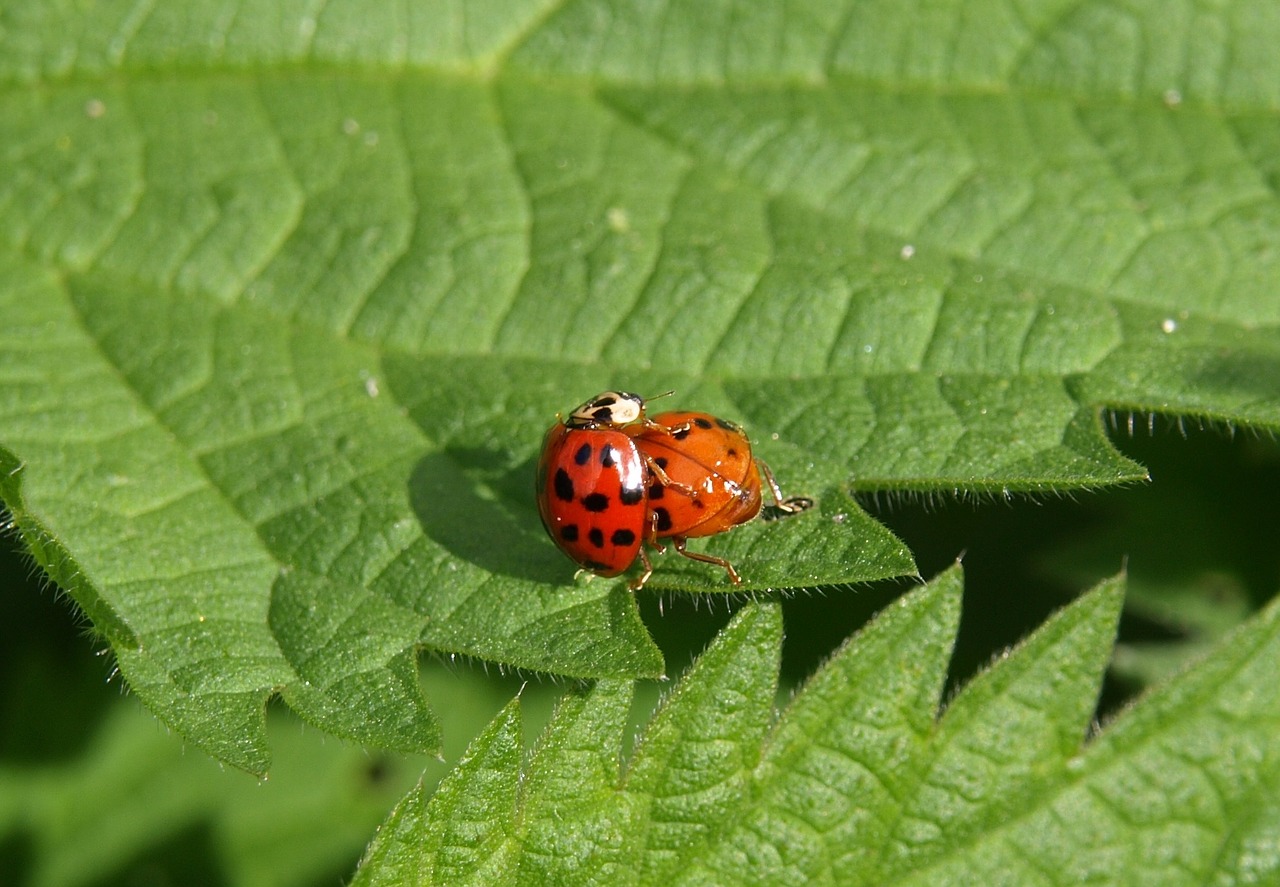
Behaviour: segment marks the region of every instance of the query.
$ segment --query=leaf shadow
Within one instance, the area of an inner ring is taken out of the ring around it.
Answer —
[[[536,509],[534,487],[535,462],[531,458],[507,470],[495,472],[492,466],[504,464],[506,454],[482,448],[454,448],[427,454],[416,464],[409,480],[409,502],[426,536],[453,554],[489,572],[540,583],[564,585],[573,574],[572,566],[547,538]]]

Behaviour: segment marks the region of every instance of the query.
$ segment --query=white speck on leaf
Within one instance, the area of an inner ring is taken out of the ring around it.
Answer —
[[[618,233],[624,233],[630,230],[630,225],[629,216],[625,209],[618,207],[612,207],[607,211],[606,216],[610,229]]]

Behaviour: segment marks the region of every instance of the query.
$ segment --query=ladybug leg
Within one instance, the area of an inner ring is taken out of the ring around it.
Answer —
[[[649,516],[649,527],[645,539],[645,543],[653,547],[661,554],[666,554],[666,546],[658,540],[657,534],[658,516],[656,512],[651,512]],[[648,564],[647,559],[644,563]],[[643,554],[643,545],[641,551]]]
[[[640,422],[645,429],[658,431],[669,434],[673,434],[682,430],[686,430],[692,426],[687,422],[677,426],[670,426],[664,425],[645,416]]]
[[[741,585],[741,579],[731,563],[725,559],[706,554],[686,550],[686,539],[682,537],[673,537],[673,543],[676,551],[687,558],[698,561],[717,565],[725,569],[733,585]]]
[[[629,589],[634,592],[642,589],[653,573],[653,567],[650,559],[642,544],[638,552],[640,558],[643,565],[643,569],[639,577],[629,584]]]
[[[781,490],[770,468],[761,459],[756,459],[755,462],[771,493],[774,506],[781,515],[789,515],[799,513],[807,510],[815,504],[813,499],[805,496],[796,496],[784,498]]]
[[[638,591],[647,583],[653,572],[653,565],[643,543],[637,552],[643,566],[641,574],[637,579],[629,584],[630,591]],[[657,541],[657,514],[651,514],[649,518],[649,525],[645,536],[644,543],[653,546],[660,553],[666,553],[666,547]]]
[[[647,417],[642,420],[643,426],[647,429],[659,431],[668,435],[673,436],[684,434],[691,430],[693,426],[692,421],[686,421],[677,425],[664,425]]]
[[[694,487],[673,480],[656,460],[646,455],[645,458],[650,471],[664,487],[675,490],[695,500],[699,498],[699,491]]]

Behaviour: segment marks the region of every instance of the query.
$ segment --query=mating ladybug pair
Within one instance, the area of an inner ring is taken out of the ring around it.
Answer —
[[[686,550],[686,539],[720,533],[754,518],[762,510],[761,479],[766,481],[779,515],[806,511],[814,502],[802,496],[784,499],[767,465],[752,456],[749,439],[738,425],[702,412],[672,411],[647,418],[644,398],[625,392],[607,391],[587,401],[547,431],[537,473],[537,498],[542,521],[552,539],[574,562],[606,578],[624,573],[639,557],[644,570],[629,587],[638,591],[654,572],[645,544],[666,552],[659,540],[668,539],[684,557],[721,566],[735,585],[742,580],[726,559]]]

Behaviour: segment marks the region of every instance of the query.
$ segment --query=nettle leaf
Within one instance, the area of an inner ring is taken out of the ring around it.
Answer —
[[[952,3],[929,16],[867,3],[487,2],[411,8],[345,0],[310,9],[201,0],[182,4],[26,4],[2,14],[0,59],[0,496],[38,562],[76,600],[111,647],[131,688],[172,728],[221,758],[259,773],[268,765],[262,703],[278,692],[306,719],[344,737],[402,750],[435,748],[439,727],[413,675],[418,648],[573,676],[617,679],[660,674],[664,665],[621,581],[580,584],[538,528],[528,477],[552,417],[604,388],[679,392],[680,404],[743,421],[788,492],[816,496],[819,510],[699,543],[736,563],[752,590],[857,582],[914,573],[909,552],[850,499],[851,490],[1061,491],[1145,477],[1105,440],[1105,410],[1170,412],[1270,429],[1280,428],[1280,206],[1275,197],[1280,24],[1261,0],[1181,18],[1153,0],[1115,11]],[[665,560],[654,590],[725,591],[714,568]]]
[[[1280,761],[1266,751],[1280,722],[1277,695],[1258,691],[1276,680],[1280,631],[1275,605],[1236,632],[1212,656],[1137,703],[1091,737],[1091,722],[1123,599],[1122,580],[1107,581],[1055,616],[942,705],[947,665],[959,615],[961,576],[957,567],[889,607],[847,643],[775,717],[773,712],[782,629],[777,605],[754,604],[741,611],[672,691],[641,735],[629,760],[619,757],[619,742],[628,722],[630,686],[614,680],[565,697],[528,761],[523,761],[518,699],[482,733],[433,798],[417,788],[397,807],[366,855],[355,884],[745,884],[1202,883],[1270,880],[1280,868],[1275,839],[1280,815],[1266,787],[1276,785]]]

